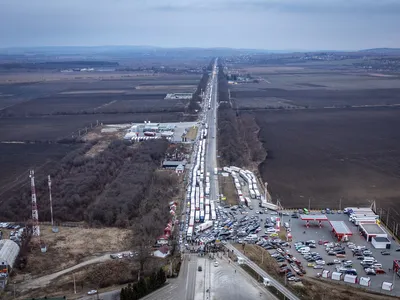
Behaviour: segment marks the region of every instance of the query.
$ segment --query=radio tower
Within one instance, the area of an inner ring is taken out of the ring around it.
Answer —
[[[49,193],[50,207],[51,219],[51,223],[52,227],[54,226],[53,215],[52,199],[51,188],[51,178],[49,174],[48,177],[48,183]]]
[[[35,237],[39,237],[40,239],[40,230],[38,218],[38,213],[36,197],[35,186],[34,175],[34,171],[32,170],[30,170],[31,185],[32,203],[32,219],[33,223],[32,230],[32,235]]]

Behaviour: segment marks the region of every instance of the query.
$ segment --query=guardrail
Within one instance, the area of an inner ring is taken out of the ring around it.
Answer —
[[[276,280],[269,275],[257,265],[252,261],[233,246],[228,243],[224,245],[228,250],[233,251],[236,256],[241,258],[244,262],[247,265],[261,276],[268,279],[272,285],[286,297],[291,300],[300,300],[300,298],[298,297],[285,287]]]

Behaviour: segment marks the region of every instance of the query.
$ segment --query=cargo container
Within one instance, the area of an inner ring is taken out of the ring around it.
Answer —
[[[371,283],[371,281],[370,277],[360,277],[359,283],[361,286],[365,286],[369,287]]]
[[[389,282],[383,282],[381,287],[383,291],[384,290],[391,291],[393,290],[393,283]]]
[[[341,281],[343,277],[343,274],[339,272],[332,272],[331,277],[332,281],[333,280]]]
[[[353,275],[347,274],[345,275],[344,276],[344,282],[352,283],[354,284],[358,282],[357,280],[357,276]]]

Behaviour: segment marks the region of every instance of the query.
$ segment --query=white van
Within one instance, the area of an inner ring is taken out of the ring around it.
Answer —
[[[298,252],[302,253],[303,252],[310,252],[310,247],[302,247],[298,249]]]
[[[286,229],[290,227],[288,222],[286,222],[285,221],[284,226]]]

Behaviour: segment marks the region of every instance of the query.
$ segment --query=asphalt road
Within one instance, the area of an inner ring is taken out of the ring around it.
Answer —
[[[206,151],[206,168],[210,173],[210,200],[219,201],[219,194],[218,175],[214,175],[214,170],[217,166],[217,124],[218,92],[218,76],[217,61],[216,59],[210,81],[211,83],[211,109],[208,110],[206,114],[206,118],[208,126],[208,131]],[[207,105],[204,109],[208,109]]]
[[[169,280],[168,285],[141,299],[144,300],[175,300],[179,299],[186,300],[190,300],[194,299],[196,287],[196,280],[198,260],[197,255],[185,254],[184,258],[178,278]]]
[[[226,244],[226,246],[229,250],[234,252],[236,256],[243,258],[246,264],[259,274],[261,276],[264,278],[268,278],[272,285],[284,294],[288,299],[293,300],[299,300],[299,298],[290,291],[283,285],[278,282],[278,281],[274,279],[263,270],[257,265],[249,259],[233,246],[230,244]]]

